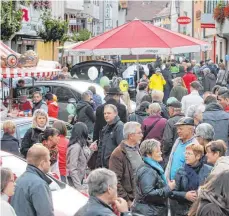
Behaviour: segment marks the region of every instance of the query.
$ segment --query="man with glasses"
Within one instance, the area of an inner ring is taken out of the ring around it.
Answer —
[[[116,173],[118,181],[118,195],[127,201],[130,208],[135,196],[135,188],[136,188],[134,179],[138,168],[143,162],[141,156],[139,152],[139,145],[143,137],[140,123],[134,122],[129,122],[124,125],[123,134],[125,139],[121,143],[113,152],[110,158],[109,163],[109,168]]]

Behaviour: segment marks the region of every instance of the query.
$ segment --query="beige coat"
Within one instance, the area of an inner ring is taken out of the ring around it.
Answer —
[[[229,156],[223,156],[219,158],[216,162],[211,172],[211,175],[215,175],[219,174],[219,173],[224,171],[229,170]]]

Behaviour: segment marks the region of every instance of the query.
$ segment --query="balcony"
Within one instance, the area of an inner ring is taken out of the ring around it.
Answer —
[[[91,1],[84,1],[84,13],[88,14],[89,15],[94,18],[99,20],[99,15],[100,17],[99,10],[99,5],[95,4]]]

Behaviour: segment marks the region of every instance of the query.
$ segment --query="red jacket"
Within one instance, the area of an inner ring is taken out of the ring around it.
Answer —
[[[59,143],[57,147],[58,147],[59,155],[59,165],[60,175],[62,176],[66,176],[66,160],[67,148],[69,141],[67,138],[62,135],[60,135],[60,139]]]
[[[48,108],[48,116],[51,117],[58,118],[59,107],[58,106],[57,102],[53,101],[49,101],[47,102]]]
[[[192,72],[188,72],[183,76],[183,80],[188,91],[189,94],[190,92],[190,83],[197,80],[197,78]]]

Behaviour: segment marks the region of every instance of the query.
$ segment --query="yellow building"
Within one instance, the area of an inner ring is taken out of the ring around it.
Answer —
[[[36,51],[40,59],[44,60],[57,61],[58,61],[58,55],[59,51],[58,46],[59,48],[59,43],[58,41],[54,43],[53,42],[49,42],[45,43],[44,41],[37,41],[36,46]]]

